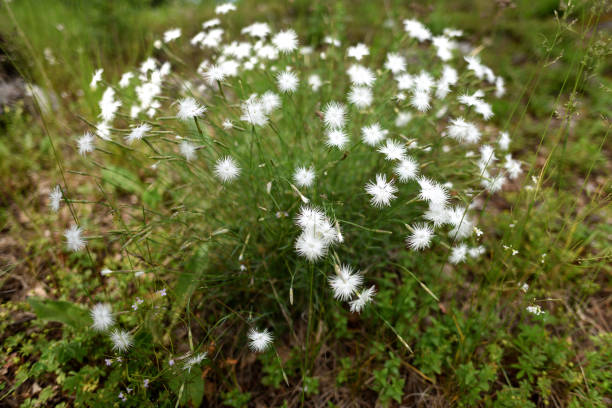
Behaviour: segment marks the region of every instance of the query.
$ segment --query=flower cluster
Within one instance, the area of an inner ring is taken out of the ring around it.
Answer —
[[[178,51],[183,30],[170,28],[156,44],[159,59],[147,58],[137,70],[123,74],[117,85],[101,90],[99,122],[77,140],[76,147],[85,160],[97,159],[96,144],[105,152],[120,148],[123,156],[138,158],[138,164],[115,162],[114,167],[135,165],[150,185],[142,188],[153,211],[142,205],[125,220],[142,218],[143,228],[127,238],[125,245],[160,245],[155,234],[170,242],[176,251],[195,251],[201,243],[216,242],[227,257],[222,264],[238,274],[250,274],[253,283],[274,260],[297,271],[316,267],[325,273],[335,299],[348,303],[350,311],[360,313],[373,300],[377,287],[364,284],[364,275],[346,264],[359,265],[369,262],[362,257],[373,234],[386,233],[388,246],[410,252],[415,258],[438,242],[450,250],[444,257],[454,266],[484,254],[474,210],[481,208],[480,196],[498,191],[509,181],[521,175],[521,164],[509,154],[510,135],[485,122],[495,117],[491,99],[504,96],[504,80],[481,62],[476,50],[460,40],[462,32],[449,28],[436,35],[416,19],[403,20],[406,39],[387,52],[380,67],[372,62],[367,44],[359,43],[343,48],[340,39],[330,36],[321,43],[306,45],[292,28],[276,31],[265,22],[256,22],[240,29],[239,38],[230,40],[220,18],[206,20],[185,46],[204,59],[186,73],[163,60],[164,50]],[[92,309],[93,329],[106,331],[115,323],[109,305],[97,305]],[[273,340],[272,332],[252,329],[245,335],[252,351],[265,351]],[[87,246],[80,227],[74,225],[64,232],[69,250],[78,251]],[[110,335],[115,351],[126,351],[132,344],[131,333],[115,329]],[[185,357],[184,366],[187,371],[207,357],[206,352]],[[56,212],[64,195],[59,187],[50,192],[50,207]],[[103,84],[103,70],[97,70],[91,83],[92,90]],[[232,2],[215,8],[220,17],[237,7]],[[502,150],[505,161],[499,164],[498,153]],[[284,219],[292,213],[295,225]]]

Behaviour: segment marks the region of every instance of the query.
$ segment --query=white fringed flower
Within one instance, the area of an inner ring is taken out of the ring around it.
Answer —
[[[434,234],[433,228],[427,224],[424,223],[411,226],[411,234],[406,238],[406,242],[409,247],[414,250],[419,250],[424,249],[429,247]]]
[[[135,141],[140,140],[145,136],[147,132],[148,132],[153,128],[148,124],[141,124],[133,129],[125,138],[125,140],[127,144],[131,144]]]
[[[368,47],[364,44],[363,43],[359,43],[355,46],[348,47],[347,52],[348,57],[350,57],[354,58],[358,61],[360,61],[364,56],[369,55],[369,51]]]
[[[379,123],[374,123],[374,124],[367,126],[362,127],[361,131],[362,135],[362,140],[367,144],[371,146],[375,146],[381,142],[385,138],[386,132],[384,129],[382,129]]]
[[[326,144],[331,147],[336,147],[341,149],[348,143],[349,139],[347,135],[343,130],[339,129],[332,129],[327,132],[327,139]]]
[[[397,74],[406,70],[406,59],[402,56],[396,53],[388,53],[386,61],[384,67],[389,70],[394,74]]]
[[[90,83],[90,87],[92,90],[96,90],[99,82],[101,82],[102,79],[103,69],[99,69],[95,70]]]
[[[384,154],[387,160],[401,160],[405,158],[406,152],[406,147],[402,144],[392,139],[387,139],[385,145],[380,147],[377,152]]]
[[[460,244],[460,245],[453,247],[451,251],[451,255],[449,257],[449,262],[453,264],[458,264],[465,261],[467,254],[468,249],[466,244]]]
[[[311,167],[308,168],[303,166],[299,166],[295,171],[293,177],[295,182],[298,187],[309,187],[313,184],[315,177],[315,170]]]
[[[215,13],[219,15],[223,15],[226,14],[231,11],[235,11],[236,7],[233,3],[229,2],[216,6],[215,9]]]
[[[234,159],[230,156],[226,156],[226,157],[219,159],[216,164],[214,170],[215,174],[222,182],[226,182],[231,181],[238,177],[240,169]]]
[[[179,146],[180,154],[184,157],[186,161],[191,161],[195,158],[196,146],[191,143],[187,141],[182,141]]]
[[[365,86],[369,87],[372,86],[376,78],[372,70],[368,68],[361,65],[352,65],[347,71],[348,74],[353,85],[358,86]]]
[[[297,35],[295,31],[291,29],[277,33],[272,39],[272,42],[279,52],[284,53],[289,53],[297,49],[298,43],[298,39]]]
[[[124,352],[128,350],[132,346],[133,342],[133,338],[131,334],[124,330],[116,329],[111,332],[110,337],[111,341],[113,344],[113,350],[120,352]]]
[[[348,101],[360,109],[364,109],[372,105],[373,100],[373,96],[372,91],[369,87],[361,86],[353,86],[348,95]]]
[[[94,146],[94,137],[91,133],[87,132],[81,136],[78,140],[77,142],[79,153],[80,155],[84,156],[85,154],[93,152],[95,147]]]
[[[325,107],[323,112],[324,116],[324,120],[325,126],[331,129],[338,129],[342,128],[345,124],[346,120],[346,106],[342,104],[335,102],[329,102]]]
[[[480,140],[481,134],[479,129],[473,124],[466,121],[461,117],[451,120],[450,124],[447,128],[448,136],[460,142],[476,143]]]
[[[427,201],[434,204],[440,205],[444,205],[448,200],[449,196],[448,192],[445,187],[436,182],[425,177],[421,177],[417,179],[417,180],[421,189],[418,197],[422,200]]]
[[[297,239],[295,245],[296,252],[301,256],[305,257],[309,262],[314,262],[326,255],[328,247],[323,239],[314,232],[314,230],[310,230],[306,231],[303,231]]]
[[[403,21],[405,31],[409,34],[409,36],[416,39],[420,42],[422,42],[426,40],[431,39],[432,35],[430,31],[420,22],[416,20],[412,19],[407,19]]]
[[[269,347],[273,340],[273,337],[267,328],[262,331],[258,331],[252,327],[248,333],[249,342],[249,346],[253,351],[258,352],[263,352]]]
[[[359,271],[354,272],[350,266],[342,265],[337,270],[337,274],[329,278],[329,282],[334,294],[334,298],[344,301],[349,300],[363,281],[363,277]]]
[[[425,112],[430,109],[430,95],[426,92],[422,92],[418,91],[413,94],[410,103],[413,107],[421,112]]]
[[[114,323],[114,318],[112,314],[112,309],[110,304],[102,303],[98,303],[91,309],[90,314],[93,321],[92,328],[97,331],[103,331],[111,327]]]
[[[375,287],[371,285],[371,287],[362,291],[357,294],[357,298],[349,303],[351,312],[355,312],[360,313],[367,304],[371,302],[376,293]]]
[[[211,65],[208,69],[204,74],[204,78],[209,85],[214,85],[224,80],[226,76],[226,72],[223,66],[217,65]]]
[[[82,229],[78,226],[73,224],[70,228],[64,231],[64,236],[66,240],[66,244],[69,250],[76,252],[83,249],[85,247],[86,243],[85,239],[82,236]]]
[[[394,173],[398,176],[400,182],[406,182],[410,180],[416,179],[418,172],[418,164],[415,159],[410,156],[403,156],[398,163],[394,169]]]
[[[287,93],[291,93],[296,91],[298,87],[299,83],[299,79],[295,73],[290,71],[284,71],[279,73],[277,77],[277,81],[278,87],[281,92]]]
[[[321,87],[322,83],[320,76],[315,74],[311,74],[308,79],[308,83],[311,87],[311,88],[315,93]]]
[[[377,207],[381,207],[390,205],[390,201],[396,197],[394,193],[397,192],[397,188],[394,185],[392,180],[387,183],[386,175],[382,174],[377,174],[375,183],[371,181],[366,184],[365,189],[368,194],[371,195],[370,201],[373,206]]]
[[[264,106],[260,98],[254,95],[241,104],[242,114],[240,119],[249,123],[255,126],[264,126],[268,121],[268,117],[265,111]]]
[[[191,368],[199,364],[204,360],[207,358],[207,352],[203,352],[191,356],[185,360],[183,367],[185,371],[190,372]]]
[[[61,189],[59,185],[56,185],[51,191],[49,195],[48,202],[49,200],[49,207],[50,207],[52,211],[56,212],[58,211],[63,197]]]
[[[206,111],[205,107],[198,104],[196,100],[190,97],[179,100],[179,109],[177,115],[178,118],[182,120],[188,120],[201,115]]]

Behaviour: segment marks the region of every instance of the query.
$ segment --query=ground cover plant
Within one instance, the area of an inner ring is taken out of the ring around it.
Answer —
[[[256,5],[246,2],[195,5],[177,2],[76,5],[57,1],[52,36],[82,38],[80,51],[51,46],[31,1],[4,3],[3,48],[7,71],[27,96],[4,107],[3,180],[7,186],[3,206],[3,338],[2,400],[12,406],[123,406],[606,406],[610,403],[609,262],[609,78],[609,34],[605,29],[606,4],[599,2],[535,5],[518,2],[413,5],[360,2],[360,18],[347,2]],[[99,23],[88,26],[69,24],[84,15]],[[490,18],[475,22],[467,17],[475,11]],[[117,16],[118,28],[108,29],[109,16]],[[96,57],[95,38],[104,52]]]

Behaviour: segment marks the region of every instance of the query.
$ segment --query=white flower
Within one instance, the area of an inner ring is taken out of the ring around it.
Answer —
[[[421,177],[417,180],[421,189],[418,197],[422,200],[430,202],[434,204],[440,205],[444,205],[448,200],[449,196],[447,191],[445,187],[436,182],[425,177]]]
[[[103,94],[102,98],[99,103],[99,106],[101,110],[100,116],[104,122],[109,122],[113,120],[118,109],[121,105],[121,101],[115,101],[114,97],[115,93],[114,88],[108,87]]]
[[[112,314],[112,309],[110,304],[103,303],[98,303],[91,309],[90,314],[93,321],[92,328],[97,331],[103,331],[111,327],[114,323],[114,318]]]
[[[447,128],[448,136],[460,142],[476,143],[480,140],[481,134],[478,128],[473,124],[465,121],[462,117],[458,117],[458,118],[450,120],[451,124]]]
[[[410,103],[413,107],[422,112],[427,111],[430,107],[430,97],[428,93],[424,92],[416,91],[412,96]]]
[[[321,79],[320,79],[319,75],[313,74],[311,75],[310,75],[308,79],[308,83],[311,87],[311,88],[315,93],[321,87],[322,83]]]
[[[385,137],[386,131],[382,129],[379,123],[374,123],[374,124],[367,126],[362,127],[361,131],[362,133],[362,140],[367,144],[371,146],[375,146],[382,141]]]
[[[284,71],[279,73],[277,77],[277,83],[280,91],[286,93],[290,93],[294,92],[297,88],[299,84],[299,79],[296,74],[290,71]]]
[[[335,102],[329,102],[324,109],[324,120],[325,126],[331,129],[338,129],[342,128],[345,124],[346,120],[346,106],[342,104]]]
[[[327,139],[326,144],[331,147],[336,147],[341,149],[348,143],[349,139],[347,135],[343,130],[339,129],[332,129],[327,131]]]
[[[215,11],[216,14],[224,15],[231,11],[235,11],[236,10],[236,6],[232,3],[229,2],[216,6]]]
[[[500,76],[499,75],[496,79],[495,83],[496,89],[495,96],[498,98],[502,97],[505,93],[506,92],[504,83],[504,79]]]
[[[444,205],[436,204],[430,202],[428,210],[422,216],[427,220],[433,223],[434,227],[438,227],[448,222],[448,209]]]
[[[473,229],[474,225],[467,215],[467,211],[465,207],[454,207],[454,208],[446,210],[446,214],[447,218],[446,222],[450,224],[454,227],[449,233],[449,236],[455,239],[462,239],[468,237],[473,233]]]
[[[387,160],[401,160],[405,157],[406,151],[406,147],[402,144],[392,139],[387,139],[385,145],[380,147],[377,151],[385,155]]]
[[[249,123],[256,126],[262,126],[266,124],[268,120],[268,118],[265,112],[264,106],[260,99],[256,95],[252,96],[244,102],[243,102],[241,106],[242,112],[240,119]]]
[[[90,83],[90,87],[92,90],[96,90],[97,88],[98,83],[102,80],[102,74],[104,70],[102,69],[99,69],[95,70]]]
[[[229,119],[225,119],[222,124],[223,129],[228,130],[229,130],[233,128],[233,124],[231,120]]]
[[[305,230],[308,229],[314,229],[323,223],[326,217],[324,213],[316,207],[302,206],[300,212],[296,218],[296,224]]]
[[[215,174],[222,182],[226,182],[231,181],[237,177],[240,173],[240,169],[233,158],[229,156],[227,156],[218,160],[215,166],[214,170]]]
[[[522,172],[521,166],[520,162],[513,159],[511,154],[506,154],[505,159],[504,167],[507,171],[510,179],[516,179]]]
[[[180,154],[187,160],[185,161],[190,161],[194,159],[195,158],[196,146],[191,143],[187,141],[182,141],[179,146]]]
[[[278,95],[271,91],[267,91],[262,95],[260,100],[264,110],[265,114],[269,114],[278,108],[281,104],[281,100]]]
[[[328,246],[323,238],[314,232],[314,230],[307,230],[302,232],[296,241],[295,246],[297,254],[304,257],[311,262],[315,262],[324,256],[327,252]]]
[[[197,365],[207,358],[207,352],[202,352],[204,353],[199,353],[191,356],[185,361],[183,366],[184,370],[190,372],[191,368],[196,365]]]
[[[282,31],[278,33],[272,38],[272,42],[277,49],[282,53],[288,53],[295,50],[298,45],[298,40],[296,32],[291,29],[287,29],[289,30]]]
[[[360,86],[371,86],[374,82],[376,78],[372,70],[368,68],[361,65],[352,65],[347,71],[348,74],[353,85]]]
[[[353,86],[349,93],[348,98],[349,102],[353,104],[359,108],[362,109],[369,107],[372,103],[373,99],[372,91],[370,88],[363,86]]]
[[[116,329],[111,332],[110,337],[113,344],[113,350],[120,352],[126,351],[131,347],[133,343],[133,339],[132,335],[128,332],[120,329]]]
[[[468,255],[472,258],[476,258],[480,256],[485,253],[486,249],[482,246],[477,246],[479,247],[470,248],[468,251]]]
[[[430,39],[432,36],[430,31],[420,22],[416,20],[412,19],[407,19],[403,21],[405,31],[409,34],[409,36],[416,39],[420,42]]]
[[[406,242],[409,247],[414,250],[419,250],[424,249],[429,247],[432,239],[434,235],[433,228],[427,224],[423,223],[411,226],[411,234],[406,238]]]
[[[377,207],[381,207],[390,205],[390,201],[397,197],[393,194],[398,191],[397,190],[392,181],[387,182],[386,175],[382,174],[377,174],[375,183],[371,181],[366,184],[365,189],[368,194],[371,195],[370,201],[373,206]]]
[[[500,132],[500,136],[498,142],[498,144],[501,150],[508,150],[510,142],[511,141],[508,132],[502,131],[504,132]]]
[[[298,187],[309,187],[313,184],[315,177],[315,172],[312,167],[308,168],[301,166],[295,170],[293,178],[295,182]]]
[[[94,137],[91,133],[87,132],[79,138],[77,142],[79,153],[79,154],[84,156],[86,153],[90,153],[94,151]]]
[[[165,31],[163,35],[163,42],[168,43],[180,38],[181,34],[181,29],[179,28],[176,28]]]
[[[452,248],[451,254],[449,257],[449,261],[453,264],[457,264],[465,261],[467,253],[467,245],[463,244],[461,244],[457,246]]]
[[[242,34],[247,34],[253,37],[264,38],[270,33],[270,29],[268,23],[261,23],[257,22],[243,28],[241,31]]]
[[[418,164],[415,159],[410,156],[404,156],[396,166],[394,169],[394,173],[399,177],[399,182],[406,182],[416,178],[418,173]]]
[[[481,156],[479,160],[478,165],[481,171],[492,165],[498,159],[495,155],[495,151],[493,147],[489,145],[482,145],[480,148],[480,156]]]
[[[190,97],[179,100],[179,110],[177,114],[178,118],[182,120],[186,120],[202,115],[206,110],[205,106],[200,106],[196,101],[196,100]]]
[[[371,287],[362,291],[357,294],[357,298],[349,303],[351,312],[355,312],[360,313],[367,303],[371,302],[373,298],[376,293],[375,287],[371,285]]]
[[[269,330],[265,329],[262,331],[258,331],[252,327],[248,333],[249,342],[249,346],[253,351],[258,352],[262,352],[266,350],[273,341],[273,337]]]
[[[334,298],[344,301],[349,300],[357,289],[362,283],[363,277],[359,271],[354,273],[351,267],[346,265],[342,265],[337,270],[337,274],[329,278],[329,283],[334,293]]]
[[[528,312],[537,316],[538,315],[544,314],[544,312],[539,305],[534,305],[536,306],[527,306],[526,309]]]
[[[226,75],[225,71],[223,66],[217,65],[211,65],[204,74],[204,78],[209,85],[213,85],[224,80]]]
[[[123,74],[119,82],[119,86],[122,88],[124,88],[128,86],[131,80],[134,76],[135,75],[131,72],[127,72]]]
[[[387,53],[387,59],[385,63],[384,67],[389,70],[394,74],[397,74],[406,70],[406,61],[404,57],[396,53]]]
[[[133,129],[125,138],[127,144],[132,144],[135,140],[140,140],[145,136],[146,132],[150,131],[152,129],[150,125],[148,124],[141,124]]]
[[[78,225],[73,224],[70,228],[64,231],[64,236],[66,240],[68,249],[74,252],[78,251],[84,248],[86,244],[85,240],[82,236],[82,230]]]
[[[49,205],[52,211],[57,212],[59,209],[63,195],[61,189],[59,185],[56,185],[51,191],[49,195]]]
[[[358,61],[360,61],[364,56],[369,55],[369,51],[367,46],[363,43],[359,43],[355,46],[350,47],[347,49],[347,53],[348,57],[352,57],[356,59]]]
[[[494,193],[500,191],[505,183],[506,179],[503,174],[499,174],[495,176],[491,176],[485,173],[481,182],[481,183],[490,193]]]
[[[402,127],[408,124],[412,119],[412,113],[408,112],[399,112],[394,122],[396,127]]]

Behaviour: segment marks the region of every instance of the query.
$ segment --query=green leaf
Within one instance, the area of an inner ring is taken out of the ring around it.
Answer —
[[[91,322],[88,311],[70,302],[58,300],[54,300],[34,298],[28,298],[28,302],[39,319],[49,321],[57,321],[76,328],[85,328],[89,326]]]
[[[204,395],[204,381],[202,378],[202,370],[198,367],[193,367],[190,372],[185,371],[179,375],[172,376],[169,380],[169,385],[175,394],[180,398],[179,403],[181,405],[185,405],[190,402],[191,402],[193,406],[200,406]]]

